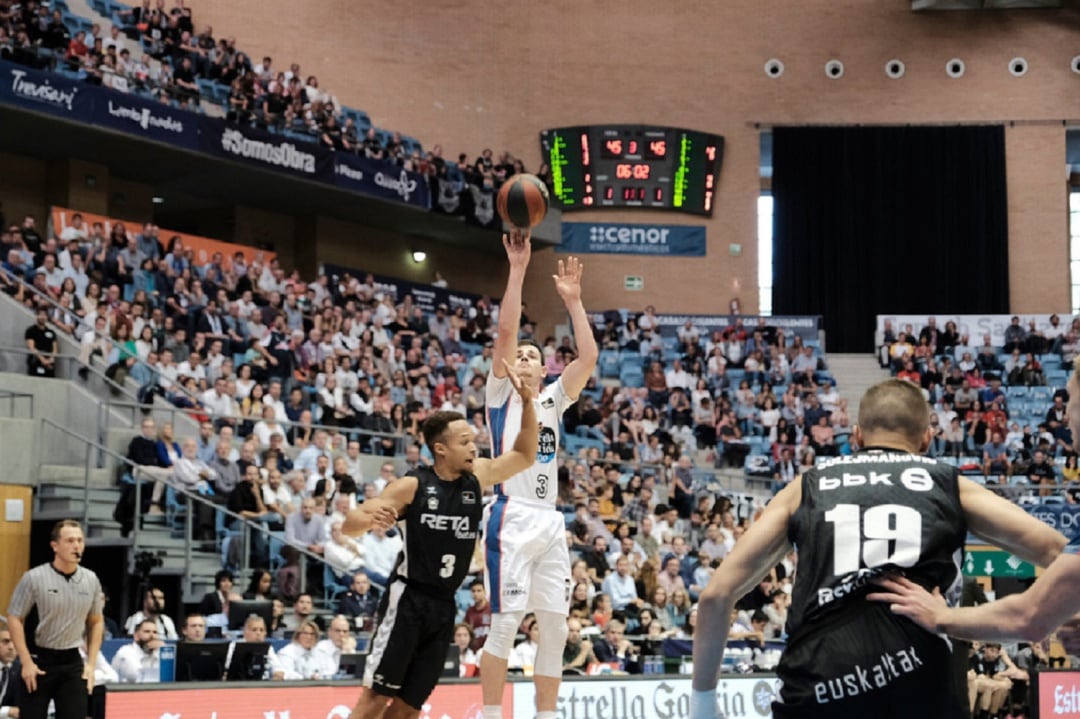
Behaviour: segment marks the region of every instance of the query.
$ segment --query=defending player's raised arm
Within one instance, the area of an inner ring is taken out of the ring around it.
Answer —
[[[970,640],[1008,640],[1039,641],[1060,625],[1074,619],[1080,603],[1080,555],[1061,554],[1028,590],[976,607],[948,607],[939,592],[929,593],[922,587],[903,577],[893,577],[877,581],[882,590],[868,595],[869,599],[888,603],[892,612],[908,617],[927,630]],[[1076,629],[1071,621],[1065,631],[1071,644]]]
[[[341,529],[346,535],[358,536],[370,531],[373,527],[391,528],[404,513],[413,500],[418,486],[417,477],[406,476],[388,484],[379,497],[367,500],[357,507],[349,511]]]
[[[529,231],[514,229],[508,234],[503,234],[503,244],[506,251],[510,267],[506,288],[499,307],[499,317],[493,351],[491,372],[494,377],[501,378],[506,376],[503,360],[507,363],[514,363],[522,310],[522,290],[526,273],[531,256],[531,235]]]
[[[581,299],[581,280],[584,266],[577,257],[571,256],[566,261],[558,260],[558,272],[553,277],[556,288],[570,316],[578,353],[576,358],[566,366],[561,377],[563,388],[569,398],[575,401],[595,370],[599,352],[590,322]]]
[[[696,701],[700,708],[697,714],[692,703],[691,719],[703,719],[716,716],[715,691],[730,626],[731,613],[736,601],[755,587],[791,548],[788,539],[788,522],[801,501],[802,482],[798,478],[776,495],[757,520],[736,544],[712,577],[700,597],[698,619],[693,650],[693,690],[701,693]],[[711,707],[704,692],[712,695]]]
[[[482,486],[487,487],[502,482],[518,473],[527,469],[535,463],[538,446],[539,431],[532,390],[514,371],[510,363],[502,360],[504,373],[520,396],[522,402],[521,427],[514,444],[511,450],[492,460],[476,459],[474,466],[474,471]]]
[[[1062,534],[1043,522],[1030,515],[1018,506],[970,480],[960,477],[959,482],[960,499],[970,531],[989,542],[1009,551],[1013,554],[1040,567],[1047,567],[1056,559],[1068,542]]]

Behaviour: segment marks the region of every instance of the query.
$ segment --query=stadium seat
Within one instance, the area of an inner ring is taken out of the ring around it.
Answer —
[[[601,350],[599,358],[600,377],[618,377],[620,373],[620,358],[618,352],[613,350]]]

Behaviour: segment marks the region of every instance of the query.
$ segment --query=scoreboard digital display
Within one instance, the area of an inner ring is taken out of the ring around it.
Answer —
[[[723,137],[684,129],[629,125],[568,127],[546,130],[541,133],[542,154],[551,169],[555,200],[563,210],[579,210],[609,207],[641,207],[653,209],[666,209],[711,216],[714,204],[716,180],[723,154]]]

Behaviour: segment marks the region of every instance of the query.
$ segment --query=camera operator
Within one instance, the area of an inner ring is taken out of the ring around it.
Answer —
[[[165,597],[163,591],[149,585],[144,593],[143,609],[130,616],[125,623],[125,630],[129,636],[134,636],[137,627],[144,621],[151,621],[157,626],[157,636],[163,639],[172,640],[178,639],[174,621],[164,613]]]

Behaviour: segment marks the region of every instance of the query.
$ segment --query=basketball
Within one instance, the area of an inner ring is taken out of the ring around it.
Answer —
[[[549,201],[549,193],[543,182],[532,174],[517,174],[508,179],[499,190],[496,204],[498,213],[504,222],[520,229],[529,229],[539,224],[545,217]]]

